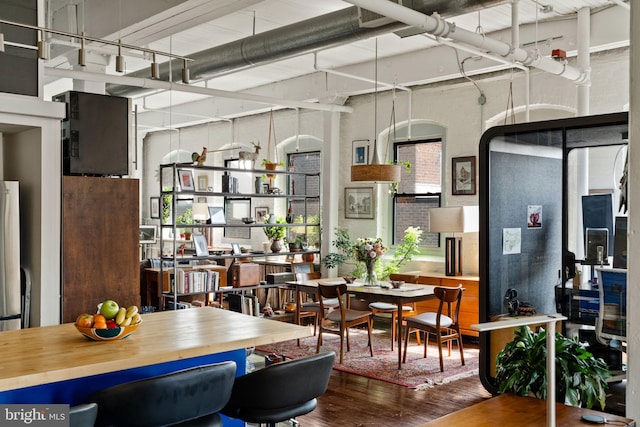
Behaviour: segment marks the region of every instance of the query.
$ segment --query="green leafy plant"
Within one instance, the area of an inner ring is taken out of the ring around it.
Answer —
[[[270,224],[264,227],[264,232],[267,237],[270,241],[279,240],[284,240],[286,233],[286,227],[279,225]],[[276,224],[285,224],[286,222],[284,217],[276,217]],[[268,219],[265,217],[265,224],[267,224]]]
[[[277,167],[284,167],[284,162],[275,162],[266,158],[263,158],[261,164],[262,168],[266,167],[267,164],[276,164]]]
[[[597,401],[604,410],[607,384],[605,379],[611,376],[609,370],[604,360],[595,357],[576,339],[570,339],[557,332],[555,339],[556,364],[556,393],[558,400],[576,406],[583,405],[590,409]],[[497,371],[496,380],[500,393],[512,392],[522,396],[533,395],[546,400],[547,381],[546,372],[546,332],[543,328],[537,333],[532,332],[529,327],[523,326],[514,331],[514,337],[497,356],[496,365]]]
[[[398,272],[401,267],[412,259],[419,251],[419,245],[421,241],[422,230],[418,227],[410,227],[405,230],[402,242],[396,246],[389,262],[376,262],[376,274],[380,280],[386,280],[393,273]],[[335,240],[332,241],[332,245],[336,248],[337,252],[332,252],[323,257],[322,262],[327,268],[336,268],[348,263],[353,265],[352,275],[359,277],[364,274],[366,267],[363,262],[359,262],[356,258],[356,244],[351,238],[348,233],[348,229],[338,227],[335,231]]]
[[[193,215],[192,210],[191,208],[187,208],[183,213],[176,218],[176,224],[179,225],[190,225],[194,223]]]

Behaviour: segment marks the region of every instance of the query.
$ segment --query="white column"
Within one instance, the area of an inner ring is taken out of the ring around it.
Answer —
[[[326,112],[324,115],[324,143],[322,153],[321,184],[321,219],[322,227],[321,234],[322,238],[321,247],[321,255],[331,252],[331,243],[333,235],[333,230],[338,226],[339,186],[338,179],[340,175],[339,171],[340,157],[340,113],[336,112]],[[338,272],[328,272],[323,268],[323,276],[330,274],[334,277]]]

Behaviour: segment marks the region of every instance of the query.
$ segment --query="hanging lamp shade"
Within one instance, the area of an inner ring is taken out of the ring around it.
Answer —
[[[394,164],[369,164],[365,165],[351,165],[351,181],[356,182],[392,183],[401,181],[401,166]]]

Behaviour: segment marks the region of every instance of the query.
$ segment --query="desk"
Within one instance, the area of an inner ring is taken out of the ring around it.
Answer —
[[[308,328],[286,323],[249,316],[210,307],[143,314],[143,324],[129,337],[123,340],[98,342],[89,340],[80,334],[71,323],[59,325],[1,332],[0,348],[2,355],[0,362],[0,403],[61,403],[76,404],[81,402],[92,392],[119,383],[201,364],[224,360],[230,360],[229,356],[239,356],[242,363],[237,368],[237,376],[244,373],[245,348],[310,336]]]
[[[349,293],[354,295],[369,302],[379,301],[396,304],[398,308],[397,319],[400,319],[397,323],[398,370],[401,370],[402,356],[402,321],[402,306],[416,302],[429,300],[435,298],[434,291],[435,286],[430,285],[406,284],[400,289],[385,288],[377,286],[364,286],[358,282],[347,285]],[[287,283],[296,287],[296,293],[303,292],[315,293],[317,289],[318,283],[337,284],[342,284],[347,283],[341,278],[327,279],[316,279],[303,282],[293,281]],[[295,308],[299,311],[299,306]],[[300,300],[296,297],[296,301]]]
[[[424,425],[424,427],[472,426],[477,427],[537,427],[545,425],[546,419],[546,400],[509,394],[503,394],[434,420]],[[612,421],[625,423],[615,425],[625,425],[635,427],[636,423],[630,419],[572,406],[556,403],[557,427],[570,427],[594,425],[581,421],[581,416],[585,414],[598,415]]]

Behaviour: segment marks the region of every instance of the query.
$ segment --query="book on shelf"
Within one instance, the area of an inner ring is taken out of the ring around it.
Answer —
[[[175,291],[179,294],[204,293],[214,292],[219,290],[219,272],[214,270],[186,270],[179,268],[176,271],[176,277],[172,281],[171,292],[173,292],[175,287]]]
[[[249,296],[235,293],[231,293],[227,295],[227,299],[229,310],[252,316],[259,316],[260,310],[260,305],[257,296]]]

